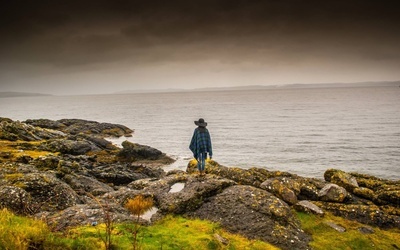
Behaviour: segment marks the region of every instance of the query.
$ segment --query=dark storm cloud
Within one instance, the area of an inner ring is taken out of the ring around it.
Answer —
[[[245,54],[256,56],[265,53],[277,52],[304,53],[315,50],[334,51],[339,47],[345,51],[357,48],[353,53],[363,53],[370,51],[372,59],[376,49],[382,60],[386,56],[392,59],[398,57],[399,32],[399,16],[393,2],[361,1],[9,1],[2,10],[1,35],[1,47],[2,61],[8,60],[40,62],[64,65],[85,64],[129,59],[133,61],[140,60],[164,60],[184,58],[187,53],[200,58],[216,56],[239,58]]]
[[[395,69],[400,63],[400,14],[395,1],[371,1],[367,0],[345,1],[239,1],[235,0],[225,1],[208,0],[198,1],[134,1],[124,0],[108,1],[104,0],[90,1],[78,0],[29,1],[3,1],[0,8],[0,79],[11,84],[19,77],[69,74],[115,68],[134,69],[147,66],[181,64],[188,68],[192,65],[219,64],[210,70],[216,71],[255,70],[283,71],[305,67],[308,71],[304,75],[315,73],[315,68],[322,67],[328,73],[337,73],[327,69],[354,67],[377,70],[377,75],[389,75],[396,78]],[[353,75],[360,74],[361,70]]]

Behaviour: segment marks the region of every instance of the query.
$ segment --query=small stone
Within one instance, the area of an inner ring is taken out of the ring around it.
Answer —
[[[343,227],[336,224],[332,222],[326,222],[324,223],[337,231],[342,233],[346,231],[347,230]]]
[[[304,201],[299,201],[298,203],[294,205],[294,208],[298,211],[315,214],[322,216],[324,215],[324,214],[323,210],[314,204],[309,201],[303,200]]]
[[[372,228],[368,227],[362,227],[358,228],[358,231],[364,234],[371,234],[375,232]]]
[[[228,245],[229,244],[229,240],[223,237],[218,234],[214,234],[214,236],[216,239],[218,241],[224,245]]]

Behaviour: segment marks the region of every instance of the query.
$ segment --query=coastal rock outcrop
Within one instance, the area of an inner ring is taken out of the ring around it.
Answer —
[[[278,246],[283,249],[307,249],[310,238],[305,232],[300,229],[301,227],[299,222],[287,204],[270,193],[264,190],[250,186],[244,185],[236,185],[225,189],[222,193],[216,195],[208,200],[197,210],[188,214],[191,216],[218,222],[225,228],[232,232],[241,234],[251,238],[260,239],[271,243]]]
[[[275,178],[269,179],[266,181],[262,183],[260,187],[272,193],[281,199],[288,203],[292,205],[297,203],[298,201],[297,197],[300,193],[300,184],[294,180],[283,177],[284,178]]]
[[[71,187],[49,173],[28,173],[26,174],[16,173],[6,175],[4,180],[0,189],[3,194],[0,198],[2,200],[13,199],[8,201],[15,205],[13,205],[9,208],[18,213],[34,213],[38,211],[52,211],[61,210],[76,204],[81,200]],[[12,192],[7,193],[7,189]],[[10,187],[14,187],[15,188],[10,190]],[[5,204],[4,200],[2,203]]]
[[[59,152],[63,154],[80,155],[82,155],[91,151],[100,151],[101,149],[94,145],[90,142],[85,140],[80,140],[60,139],[56,139],[54,140],[49,140],[41,144],[42,145],[38,148],[46,151],[55,152]]]
[[[375,226],[386,229],[391,228],[400,228],[400,217],[399,211],[394,208],[386,207],[381,207],[374,205],[347,204],[336,203],[314,202],[316,205],[326,211],[330,211],[335,215],[343,217],[350,220],[355,220],[362,223]]]
[[[6,207],[19,214],[33,214],[39,212],[56,212],[85,202],[87,196],[99,196],[111,192],[120,185],[125,185],[135,180],[146,178],[160,178],[165,174],[158,163],[148,166],[140,164],[135,165],[118,161],[118,148],[109,146],[111,143],[100,137],[93,138],[92,132],[100,136],[109,136],[113,129],[120,131],[116,135],[134,132],[122,125],[104,124],[81,120],[67,120],[53,121],[44,119],[28,121],[33,125],[5,118],[0,118],[1,147],[0,162],[0,207]],[[77,133],[81,135],[72,135],[68,128]],[[161,154],[166,158],[165,154]]]
[[[163,170],[157,167],[148,166],[144,165],[120,164],[111,164],[107,165],[103,165],[89,170],[88,171],[93,177],[106,183],[110,183],[117,186],[126,185],[136,180],[147,178],[161,178],[165,174]]]
[[[46,128],[61,131],[68,134],[75,135],[82,133],[85,134],[94,134],[101,135],[104,137],[113,137],[130,136],[134,131],[123,125],[107,123],[100,123],[95,121],[91,121],[79,119],[63,119],[56,121],[45,119],[28,119],[23,123],[29,124],[36,127]]]
[[[49,139],[60,138],[65,135],[59,131],[45,129],[29,125],[29,124],[17,121],[13,121],[10,119],[0,118],[0,140],[17,141],[17,140],[28,141],[36,141],[40,140]]]
[[[375,204],[382,205],[392,204],[400,208],[400,180],[395,181],[393,180],[386,180],[372,176],[364,174],[355,173],[351,173],[352,176],[354,176],[362,190],[357,190],[357,192],[363,192],[364,197],[372,200]]]
[[[42,220],[46,221],[49,226],[55,231],[62,231],[69,228],[82,225],[96,225],[100,223],[104,223],[107,218],[112,218],[112,221],[116,223],[131,221],[132,219],[129,214],[124,208],[117,204],[92,201],[91,203],[74,205],[63,210],[56,212],[41,212],[36,214],[35,217]]]
[[[205,178],[198,176],[196,161],[190,161],[186,172],[177,170],[165,173],[162,167],[174,161],[159,150],[127,141],[122,143],[123,149],[114,146],[105,138],[111,136],[127,136],[134,131],[122,125],[72,119],[65,119],[54,121],[43,119],[20,122],[0,117],[0,208],[5,207],[19,214],[30,215],[43,219],[56,230],[60,230],[79,225],[102,223],[107,217],[119,222],[131,220],[129,213],[124,207],[126,201],[140,195],[153,198],[156,211],[150,222],[169,214],[175,214],[191,218],[205,219],[217,222],[228,231],[241,234],[249,238],[267,241],[283,249],[309,249],[310,236],[302,230],[296,215],[295,210],[322,216],[328,212],[347,219],[382,228],[400,228],[400,181],[389,181],[370,176],[330,169],[324,175],[325,180],[298,176],[290,173],[257,168],[243,169],[223,166],[212,160],[207,161]],[[173,190],[178,183],[181,189]]]
[[[163,154],[160,150],[150,147],[151,146],[141,145],[136,143],[132,143],[128,141],[125,141],[121,144],[123,148],[118,154],[118,156],[122,159],[131,162],[131,161],[147,159],[153,160],[157,160],[163,156]]]
[[[284,172],[261,170],[228,168],[220,165],[214,161],[209,161],[205,172],[218,175],[233,180],[238,184],[247,183],[252,186],[264,189],[270,192],[287,203],[300,211],[308,210],[304,207],[299,205],[293,195],[296,195],[297,201],[307,201],[314,205],[313,208],[317,214],[325,211],[329,211],[344,218],[358,221],[365,224],[388,228],[399,227],[398,223],[400,212],[397,198],[400,181],[395,181],[383,180],[375,177],[353,173],[346,173],[340,170],[329,169],[326,176],[333,176],[335,172],[340,177],[344,176],[354,184],[354,180],[360,185],[357,187],[349,188],[348,181],[335,181],[340,185],[312,178],[306,178]],[[188,173],[196,172],[196,161],[191,161],[188,165]],[[383,214],[380,216],[366,216],[370,210],[377,214]],[[347,187],[354,192],[346,191],[345,187]],[[287,197],[282,194],[289,194]],[[361,191],[363,195],[358,195]],[[382,194],[380,199],[378,194]]]
[[[199,180],[198,178],[188,177],[186,182],[183,182],[184,187],[181,191],[177,192],[170,192],[170,188],[168,192],[156,193],[154,197],[159,208],[161,212],[165,213],[184,214],[193,211],[197,210],[205,201],[221,192],[226,188],[234,184],[234,182],[230,180],[224,178],[212,177],[208,178]]]

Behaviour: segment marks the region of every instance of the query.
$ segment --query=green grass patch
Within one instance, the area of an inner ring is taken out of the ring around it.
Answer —
[[[167,216],[166,218],[151,226],[141,226],[139,234],[139,249],[147,249],[145,250],[160,249],[166,250],[173,249],[224,249],[233,250],[237,249],[254,250],[279,249],[269,244],[261,241],[251,240],[238,235],[229,233],[224,230],[216,223],[200,220],[191,220],[176,216]],[[91,250],[106,249],[101,237],[105,237],[105,225],[101,224],[94,226],[85,226],[74,228],[62,233],[52,233],[44,222],[26,217],[17,216],[6,209],[0,210],[0,250],[7,249],[18,249],[22,250],[29,249],[76,250],[74,249],[87,250]],[[112,237],[113,249],[133,249],[132,244],[131,229],[133,225],[129,223],[115,225]],[[228,240],[229,244],[225,245],[216,239],[215,234],[217,234]]]
[[[166,218],[151,226],[142,226],[139,231],[138,243],[139,249],[153,250],[160,249],[166,250],[173,249],[219,249],[240,250],[244,249],[253,250],[272,250],[279,249],[265,242],[254,240],[250,240],[244,237],[226,232],[216,223],[197,219],[191,220],[176,216],[167,216]],[[126,222],[125,224],[118,224],[113,231],[113,244],[116,249],[133,249],[132,245],[133,241],[131,233],[134,225]],[[104,238],[105,226],[102,224],[95,227],[90,226],[77,228],[70,231],[71,237],[79,237],[89,239],[97,238],[102,234]],[[229,245],[224,245],[215,238],[216,233],[229,241]]]
[[[49,231],[46,224],[40,221],[29,219],[24,217],[16,216],[5,208],[0,211],[0,249],[26,249],[30,246],[40,244],[45,241],[46,237],[49,233]]]
[[[374,249],[380,249],[384,250],[391,249],[399,249],[400,245],[400,230],[396,229],[384,230],[378,228],[365,225],[357,222],[344,219],[340,217],[337,217],[327,212],[324,217],[302,213],[296,213],[302,224],[303,230],[312,236],[313,239],[310,245],[313,249],[336,250],[363,249],[363,250]],[[346,231],[342,233],[337,231],[325,223],[328,222],[332,222],[346,229]],[[370,234],[363,234],[358,230],[362,227],[372,228],[374,232]]]
[[[191,220],[179,217],[168,216],[161,222],[149,227],[143,228],[141,235],[143,237],[141,242],[144,249],[233,249],[279,249],[265,242],[249,240],[239,235],[231,234],[220,228],[219,224],[197,219]],[[216,239],[215,234],[218,234],[229,241],[229,245],[224,245]]]
[[[190,220],[179,216],[168,216],[151,226],[142,226],[139,231],[139,249],[161,249],[165,250],[174,249],[225,249],[229,250],[242,249],[252,250],[279,249],[263,241],[250,240],[242,236],[230,233],[222,229],[218,223],[195,219]],[[83,249],[90,250],[105,249],[104,244],[100,237],[105,237],[105,224],[94,226],[85,226],[74,228],[62,233],[53,233],[43,221],[15,215],[4,208],[0,213],[0,250],[7,249],[66,249]],[[400,229],[384,230],[334,216],[328,212],[324,217],[302,213],[297,213],[303,228],[307,233],[311,234],[313,239],[309,245],[314,249],[334,250],[341,249],[345,250],[350,249],[398,249],[400,240]],[[113,249],[133,249],[132,230],[133,224],[129,223],[115,225],[112,235]],[[327,225],[326,222],[332,222],[347,229],[341,233]],[[362,227],[370,227],[375,231],[370,234],[363,234],[358,229]],[[224,244],[217,240],[215,234],[227,239],[228,244]]]
[[[23,250],[28,249],[50,249],[54,250],[77,249],[102,249],[97,239],[90,238],[76,237],[75,236],[71,237],[58,233],[52,233],[48,227],[43,221],[21,216],[17,216],[6,209],[2,209],[0,212],[0,250],[13,249]]]

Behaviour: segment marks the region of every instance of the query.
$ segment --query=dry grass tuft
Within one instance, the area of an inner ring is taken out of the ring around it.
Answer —
[[[134,199],[130,199],[126,202],[125,207],[127,209],[134,215],[140,216],[141,215],[142,215],[148,211],[153,207],[153,202],[152,198],[146,198],[140,195],[138,197],[137,195]]]

